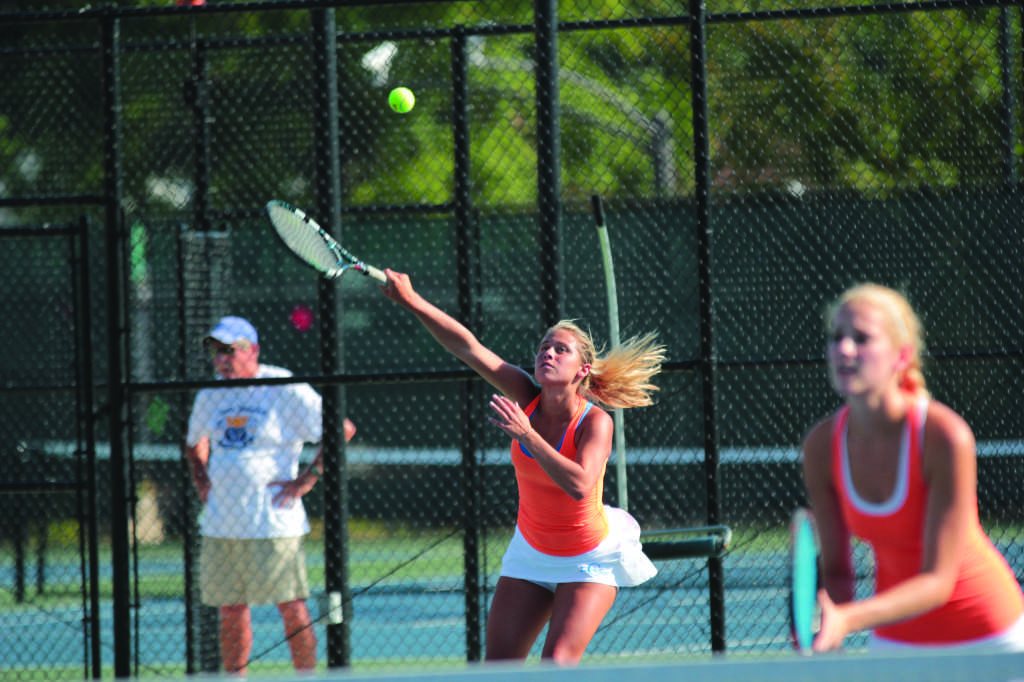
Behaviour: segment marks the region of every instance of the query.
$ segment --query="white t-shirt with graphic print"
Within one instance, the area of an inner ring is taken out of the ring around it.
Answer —
[[[298,473],[299,459],[304,442],[317,443],[322,437],[321,396],[308,384],[277,385],[202,389],[197,395],[189,423],[187,441],[193,447],[205,436],[211,441],[208,471],[211,485],[207,502],[201,517],[201,534],[208,537],[231,538],[257,538],[292,537],[306,534],[310,530],[307,515],[300,500],[288,508],[274,507],[272,500],[281,487],[268,485],[270,481],[294,479]],[[287,377],[293,374],[284,368],[260,364],[256,378]]]

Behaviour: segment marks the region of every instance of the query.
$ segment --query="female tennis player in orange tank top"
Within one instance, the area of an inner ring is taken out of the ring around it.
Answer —
[[[603,505],[601,497],[605,467],[612,448],[613,420],[599,405],[625,408],[650,404],[651,379],[659,370],[665,353],[650,335],[628,341],[599,358],[590,337],[570,322],[560,322],[546,333],[535,356],[533,376],[493,353],[464,326],[415,293],[407,275],[387,269],[388,282],[381,291],[414,314],[439,343],[502,393],[492,397],[490,422],[513,439],[512,458],[520,493],[516,532],[505,555],[489,613],[486,630],[486,660],[525,659],[544,626],[549,626],[541,656],[562,665],[576,665],[613,602],[619,587],[640,584],[657,572],[640,547],[638,525],[625,511]]]
[[[815,652],[839,648],[848,633],[872,629],[869,648],[874,651],[936,646],[998,651],[1024,651],[1024,596],[1010,567],[985,535],[977,515],[975,438],[968,424],[950,408],[929,398],[921,368],[922,334],[918,318],[903,295],[884,287],[866,283],[844,293],[829,312],[827,351],[831,382],[846,403],[807,434],[803,448],[805,480],[821,540],[823,589],[819,594],[823,624],[814,644]],[[855,601],[850,537],[858,537],[872,546],[876,567],[875,594]]]

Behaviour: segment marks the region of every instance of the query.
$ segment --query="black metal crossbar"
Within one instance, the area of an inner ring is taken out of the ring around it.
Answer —
[[[644,553],[653,560],[663,560],[689,558],[706,558],[722,556],[729,547],[732,533],[728,526],[706,526],[702,527],[671,529],[647,532],[641,537]],[[666,537],[684,535],[696,533],[703,533],[694,537],[687,537],[676,539],[652,540],[648,538]]]

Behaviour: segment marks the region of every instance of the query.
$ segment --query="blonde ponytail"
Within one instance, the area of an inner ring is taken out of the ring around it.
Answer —
[[[579,350],[583,363],[591,365],[591,371],[580,384],[579,393],[588,399],[610,408],[628,408],[652,405],[651,393],[660,389],[650,381],[658,373],[666,357],[665,348],[656,341],[656,334],[651,333],[631,338],[600,356],[591,337],[572,321],[563,320],[548,330],[548,334],[557,330],[565,330],[577,337]]]

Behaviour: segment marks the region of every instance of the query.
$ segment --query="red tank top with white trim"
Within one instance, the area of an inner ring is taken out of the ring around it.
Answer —
[[[515,470],[519,492],[517,523],[520,532],[530,545],[541,552],[556,556],[574,556],[595,549],[608,534],[609,526],[603,503],[603,469],[598,484],[581,500],[577,501],[556,484],[518,440],[512,440],[511,458]],[[556,449],[561,455],[574,460],[577,452],[575,440],[577,428],[593,405],[581,399],[575,414]],[[532,416],[539,403],[539,395],[523,410],[527,416]]]
[[[872,546],[876,565],[876,593],[882,592],[919,573],[921,569],[928,487],[923,475],[922,444],[928,400],[921,400],[908,414],[900,452],[897,478],[892,497],[881,503],[871,503],[860,498],[852,483],[846,446],[846,431],[849,409],[844,407],[837,415],[832,441],[832,465],[844,520],[854,535]],[[1024,596],[1009,565],[987,537],[978,520],[976,499],[953,594],[943,606],[909,620],[877,628],[874,634],[885,639],[917,645],[940,645],[966,642],[1001,633],[1024,613]]]

